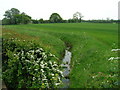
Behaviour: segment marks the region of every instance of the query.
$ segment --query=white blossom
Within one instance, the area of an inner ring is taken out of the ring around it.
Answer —
[[[42,70],[41,68],[41,72],[44,72],[43,68]]]
[[[33,77],[33,81],[37,78]]]
[[[35,71],[38,71],[38,69],[35,69]]]
[[[110,51],[120,51],[120,49],[113,49]]]
[[[54,76],[54,74],[50,74],[53,76]]]
[[[31,62],[29,60],[25,60],[27,62]]]
[[[56,87],[57,86],[61,83],[55,83]]]
[[[111,57],[107,60],[113,60],[114,58],[115,57]]]
[[[34,59],[34,57],[35,56],[31,55],[31,59]]]

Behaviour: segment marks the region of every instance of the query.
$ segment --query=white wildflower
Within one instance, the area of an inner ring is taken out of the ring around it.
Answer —
[[[51,56],[55,57],[57,56],[53,55]]]
[[[35,56],[31,55],[31,59],[34,59],[34,57]]]
[[[22,57],[24,55],[24,51],[20,51],[22,52],[21,55]]]
[[[34,53],[34,50],[30,50],[29,52]]]
[[[34,80],[37,78],[33,77],[33,81]]]
[[[116,57],[113,59],[118,60],[120,59],[120,57]]]
[[[120,49],[113,49],[110,51],[120,51]]]
[[[44,57],[45,53],[45,52],[43,52],[42,54]]]
[[[26,58],[24,57],[20,58],[23,60]]]
[[[63,74],[63,72],[61,71],[58,72],[61,74]]]
[[[59,76],[58,79],[59,83],[61,81]]]
[[[15,53],[14,56],[17,56]]]
[[[44,72],[43,68],[42,70],[41,68],[41,72]]]
[[[52,65],[55,66],[59,66],[56,64]]]
[[[47,79],[42,79],[42,81],[47,81]]]
[[[39,63],[39,60],[37,60],[36,63]]]
[[[114,58],[115,57],[111,57],[107,60],[113,60]]]
[[[53,56],[51,53],[48,55]]]
[[[50,74],[53,76],[54,76],[54,74]]]
[[[102,83],[104,83],[103,81]]]
[[[38,69],[35,69],[35,71],[38,71]]]
[[[43,61],[41,61],[41,66],[43,63]]]
[[[25,60],[27,62],[31,62],[29,60]]]
[[[57,69],[53,67],[52,69],[55,73],[57,70]]]
[[[46,59],[47,57],[47,55],[44,55],[43,58]]]
[[[37,61],[40,62],[41,58],[37,58]]]
[[[55,64],[56,64],[55,60],[54,63]]]
[[[43,51],[42,47],[41,49],[40,47],[39,50]]]
[[[44,68],[44,64],[39,65],[42,67],[40,68]]]
[[[50,64],[52,65],[52,62],[50,60],[49,63]]]
[[[55,83],[56,86],[60,85],[60,83]]]
[[[47,63],[44,64],[47,65]]]
[[[41,52],[40,49],[37,49],[36,52],[37,53]]]

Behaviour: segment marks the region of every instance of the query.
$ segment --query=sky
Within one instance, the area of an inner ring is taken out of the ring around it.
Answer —
[[[113,19],[118,19],[118,3],[120,0],[0,0],[0,19],[4,18],[4,16],[3,16],[6,10],[10,10],[12,8],[16,8],[21,11],[19,12],[24,12],[28,15],[32,17],[32,19],[38,19],[42,18],[47,21],[52,13],[57,13],[64,19],[68,19],[73,18],[73,14],[77,12],[79,12],[84,16],[83,19],[85,20],[100,19],[104,19],[108,18]]]

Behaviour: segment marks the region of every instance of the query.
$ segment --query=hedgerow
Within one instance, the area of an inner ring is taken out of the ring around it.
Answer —
[[[16,38],[11,38],[9,39],[3,39],[3,64],[2,62],[3,68],[3,79],[5,82],[7,87],[10,88],[55,88],[59,86],[62,82],[61,80],[63,76],[61,69],[61,67],[59,63],[58,62],[58,58],[54,55],[48,52],[47,52],[41,48],[39,44],[37,44],[33,41],[30,41],[20,40]]]

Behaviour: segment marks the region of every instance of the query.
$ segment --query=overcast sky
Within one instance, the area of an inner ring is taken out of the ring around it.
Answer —
[[[8,10],[12,8],[16,8],[20,10],[20,12],[24,12],[28,15],[29,15],[34,19],[38,19],[43,18],[45,20],[49,19],[49,18],[52,13],[56,13],[60,14],[60,16],[64,19],[68,19],[72,18],[74,13],[76,12],[80,12],[85,17],[82,19],[104,19],[108,18],[113,19],[118,19],[118,1],[120,1],[120,0],[0,0],[0,19],[2,19],[4,14],[6,10]]]

